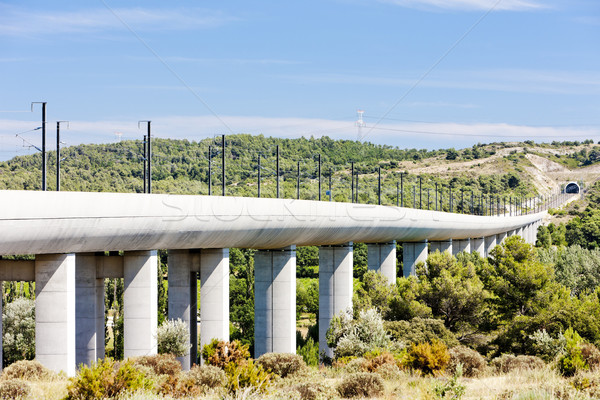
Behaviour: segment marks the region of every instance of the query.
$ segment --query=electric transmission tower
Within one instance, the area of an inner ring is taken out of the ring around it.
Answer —
[[[364,110],[357,110],[357,114],[358,118],[355,124],[357,128],[357,141],[361,141],[363,136],[362,133],[362,128],[366,126],[366,125],[363,119]]]

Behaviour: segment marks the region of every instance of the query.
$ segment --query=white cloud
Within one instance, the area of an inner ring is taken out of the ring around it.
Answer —
[[[496,10],[515,11],[533,10],[537,9],[548,8],[545,5],[535,1],[515,0],[379,0],[382,2],[410,8],[429,9],[462,10],[466,11],[479,10],[488,10],[492,9]]]
[[[600,73],[593,71],[564,71],[513,69],[492,69],[486,70],[436,71],[420,83],[417,87],[445,88],[525,93],[587,94],[597,94],[600,89]],[[373,76],[346,74],[331,74],[282,76],[283,79],[305,83],[334,84],[357,84],[383,86],[412,87],[419,78],[419,73],[405,71],[402,78],[397,78],[393,76]],[[404,77],[413,75],[411,79]]]
[[[39,35],[68,34],[98,32],[106,30],[125,29],[121,21],[112,14],[114,13],[134,29],[149,30],[183,30],[216,27],[230,21],[235,18],[217,12],[196,8],[176,8],[156,9],[134,8],[118,8],[110,10],[106,8],[89,9],[77,11],[35,11],[28,9],[4,5],[0,5],[0,35],[35,36]]]
[[[374,126],[375,121],[368,121],[366,126],[362,131],[364,141],[401,147],[434,149],[449,147],[462,147],[471,146],[478,142],[486,143],[498,141],[520,141],[529,139],[538,141],[600,139],[600,128],[596,126],[563,126],[559,127],[547,126],[526,126],[501,123],[477,123],[473,124],[449,123],[387,123]],[[353,121],[284,117],[220,116],[234,133],[245,133],[286,138],[313,137],[329,136],[334,139],[357,140],[358,133]],[[67,145],[74,145],[82,143],[104,143],[118,141],[116,133],[121,133],[123,139],[141,139],[146,130],[137,127],[137,121],[127,120],[97,121],[80,121],[72,120],[69,129],[61,130],[61,136]],[[232,133],[218,120],[212,116],[166,116],[153,118],[152,129],[154,137],[196,140]],[[23,147],[22,139],[15,137],[15,133],[30,130],[40,125],[35,121],[0,120],[0,159],[7,159],[24,152],[33,151]],[[41,131],[33,131],[21,135],[38,147],[41,142]],[[54,140],[48,139],[49,149],[53,149]],[[49,138],[54,138],[54,129],[48,131]]]

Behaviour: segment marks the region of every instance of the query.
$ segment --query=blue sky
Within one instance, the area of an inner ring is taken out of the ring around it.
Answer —
[[[600,139],[600,3],[596,0],[425,0],[217,1],[20,1],[0,2],[0,159],[36,152],[14,135],[40,126],[40,108],[29,111],[31,101],[48,101],[48,149],[54,149],[55,120],[70,120],[70,128],[61,132],[66,145],[90,142],[109,142],[142,137],[137,120],[152,120],[155,136],[196,140],[221,134],[248,133],[285,137],[316,136],[361,140],[412,148],[463,147],[485,142],[533,139],[537,141]],[[40,130],[20,134],[25,140],[40,146]],[[358,132],[356,109],[363,109],[365,126]]]

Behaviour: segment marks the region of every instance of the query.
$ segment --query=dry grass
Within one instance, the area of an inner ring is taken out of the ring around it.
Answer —
[[[32,390],[29,399],[61,400],[67,395],[67,391],[68,379],[64,378],[47,381],[49,380],[33,381],[29,381]]]
[[[591,393],[576,390],[573,385],[575,381],[563,378],[550,368],[514,371],[504,374],[494,374],[476,378],[462,378],[459,382],[467,388],[462,400],[586,400],[594,398]],[[270,391],[265,395],[252,390],[244,390],[229,396],[222,390],[217,389],[194,399],[200,400],[214,400],[218,399],[233,400],[271,400],[280,399],[301,400],[300,393],[292,388],[303,383],[308,383],[336,388],[346,374],[341,370],[309,368],[305,373],[290,379],[280,379],[275,381]],[[446,382],[449,377],[422,377],[415,373],[401,371],[384,381],[384,393],[376,399],[389,400],[435,400],[440,398],[435,396],[434,387]],[[58,400],[65,397],[68,380],[63,378],[52,380],[31,381],[32,392],[28,399],[39,399]],[[171,399],[171,397],[144,392],[125,395],[119,400],[160,400]],[[586,380],[600,382],[599,373],[587,372]]]

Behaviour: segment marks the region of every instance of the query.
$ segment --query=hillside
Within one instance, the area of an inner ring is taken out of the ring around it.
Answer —
[[[465,190],[465,204],[469,195],[533,196],[555,191],[562,183],[571,180],[595,181],[600,173],[600,146],[591,142],[554,142],[550,144],[536,144],[532,142],[479,144],[462,150],[451,149],[434,151],[396,148],[352,141],[318,138],[284,139],[246,135],[226,136],[226,195],[257,196],[258,163],[259,155],[261,162],[261,196],[276,197],[276,146],[280,145],[281,197],[296,198],[298,161],[300,165],[300,198],[305,199],[318,199],[318,157],[321,153],[322,199],[326,198],[330,175],[334,201],[350,201],[351,184],[350,175],[352,161],[358,174],[358,196],[361,203],[377,203],[377,170],[381,167],[383,204],[396,204],[397,186],[402,173],[405,205],[418,204],[418,177],[422,178],[422,205],[426,208],[428,189],[430,207],[434,207],[434,188],[443,186],[447,196],[450,187],[455,195]],[[62,149],[61,189],[69,191],[97,191],[142,192],[143,154],[142,141],[123,141],[117,143],[75,146]],[[185,140],[153,139],[153,193],[208,194],[208,157],[211,148],[213,194],[221,194],[221,167],[222,148],[219,137],[195,142]],[[17,157],[0,163],[0,189],[38,190],[41,185],[41,154]],[[55,190],[56,152],[48,154],[48,189]],[[454,206],[460,206],[457,199]]]

